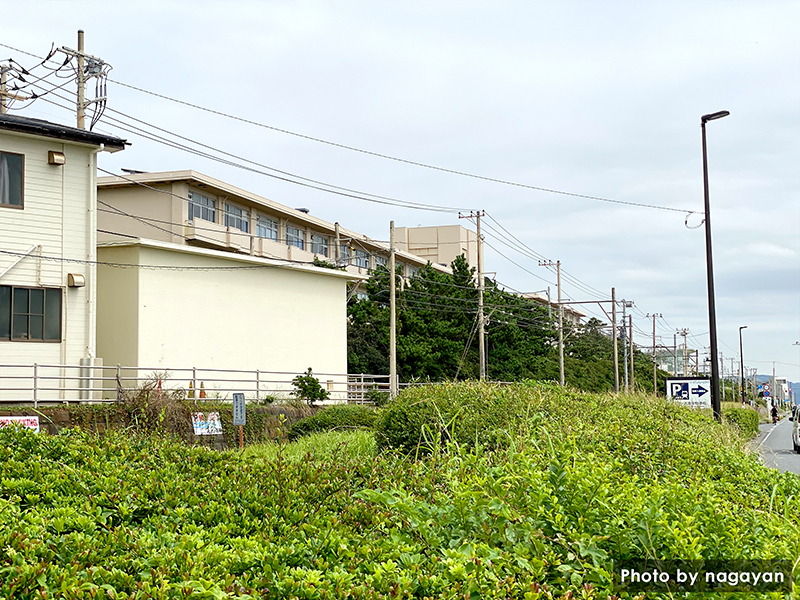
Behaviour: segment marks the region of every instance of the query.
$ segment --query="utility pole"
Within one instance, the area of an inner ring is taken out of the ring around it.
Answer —
[[[615,288],[612,287],[611,293],[612,303],[612,320],[613,342],[613,355],[614,377],[614,381],[615,393],[619,394],[619,368],[618,345],[618,337],[617,324],[616,309]]]
[[[622,320],[622,324],[621,329],[623,334],[622,338],[623,348],[624,382],[624,388],[626,392],[630,392],[629,374],[628,372],[629,366],[628,337],[628,324],[627,326],[628,319],[626,309],[633,306],[633,302],[622,299],[622,304],[623,311]],[[631,354],[633,349],[631,345]],[[631,365],[633,364],[631,359]]]
[[[335,230],[335,238],[334,259],[336,266],[340,266],[341,252],[340,243],[341,245],[340,230],[339,222],[335,222],[334,226]]]
[[[656,352],[656,318],[662,317],[663,315],[659,313],[655,313],[651,315],[646,315],[653,318],[653,328],[652,332],[653,340],[653,349],[652,353],[653,359],[653,375],[654,391],[654,395],[657,395],[657,375]]]
[[[558,331],[559,339],[558,343],[559,355],[559,376],[560,386],[564,387],[565,383],[564,348],[563,321],[563,313],[560,259],[554,263],[551,261],[540,261],[538,266],[551,267],[555,266],[557,269],[557,280],[558,312]]]
[[[481,217],[485,215],[485,211],[470,211],[469,215],[463,215],[459,214],[459,218],[475,219],[476,223],[478,248],[477,249],[478,307],[478,334],[479,356],[479,378],[482,382],[486,380],[486,356],[485,333],[484,300],[483,254],[483,242],[481,234]]]
[[[78,64],[77,71],[77,83],[78,87],[77,104],[77,127],[80,129],[85,129],[85,110],[86,106],[85,99],[85,72],[84,39],[84,30],[78,30],[78,45],[77,60]]]
[[[0,114],[6,114],[8,110],[8,100],[30,100],[32,96],[28,96],[15,92],[8,92],[7,88],[8,72],[13,70],[12,68],[5,64],[0,64]]]
[[[85,53],[84,38],[84,30],[78,30],[78,51],[63,46],[59,50],[69,56],[77,59],[77,79],[77,99],[76,103],[77,125],[78,129],[86,129],[85,122],[85,116],[86,108],[90,105],[95,104],[95,113],[90,128],[95,124],[104,110],[107,98],[106,93],[106,85],[107,75],[110,67],[101,59]],[[85,91],[86,82],[93,77],[98,78],[97,89],[97,97],[90,101],[86,102]]]
[[[633,336],[633,316],[629,314],[629,322],[630,334],[629,338],[630,346],[630,369],[631,373],[630,380],[630,391],[634,393],[635,389],[634,358],[635,352]],[[631,307],[633,304],[631,301]]]
[[[390,293],[390,398],[396,397],[398,393],[397,376],[396,353],[396,272],[394,221],[390,221],[390,250],[389,271]]]
[[[688,351],[687,344],[687,336],[689,331],[686,327],[682,329],[676,330],[676,335],[682,335],[684,339],[684,346],[682,354],[682,376],[687,376],[687,355]]]

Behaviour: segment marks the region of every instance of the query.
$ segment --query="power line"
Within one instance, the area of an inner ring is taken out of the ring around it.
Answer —
[[[438,166],[393,156],[348,145],[331,141],[265,124],[168,96],[116,80],[108,78],[109,81],[130,89],[175,103],[258,127],[346,150],[392,161],[469,178],[515,187],[537,191],[634,207],[655,209],[688,214],[695,214],[699,212],[690,210],[645,203],[640,203],[613,199],[592,195],[575,193],[501,179]],[[37,58],[39,57],[4,44],[0,45]]]

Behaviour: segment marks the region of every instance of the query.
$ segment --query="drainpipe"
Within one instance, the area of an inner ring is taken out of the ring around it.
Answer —
[[[90,276],[88,280],[87,300],[88,308],[87,313],[89,326],[87,352],[87,357],[93,359],[96,355],[96,322],[97,266],[95,262],[97,258],[97,213],[96,209],[97,191],[97,155],[104,150],[104,144],[100,144],[100,148],[90,151],[89,178],[89,189],[87,213],[87,225],[89,229],[89,244],[87,260],[91,261],[87,266]]]

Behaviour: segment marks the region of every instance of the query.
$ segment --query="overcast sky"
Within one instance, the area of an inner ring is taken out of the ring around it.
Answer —
[[[53,44],[75,48],[78,28],[86,31],[86,51],[112,64],[111,79],[281,129],[411,161],[526,185],[621,201],[696,211],[703,211],[700,115],[726,109],[732,115],[707,125],[719,344],[728,371],[739,350],[738,328],[744,325],[745,364],[765,372],[800,379],[800,300],[800,2],[792,1],[454,1],[160,2],[0,1],[0,8],[15,17],[0,24],[0,42],[43,57]],[[581,285],[565,282],[564,294],[575,301],[607,298],[613,285],[618,297],[633,301],[637,342],[650,346],[653,312],[664,316],[656,321],[659,343],[671,345],[676,328],[690,329],[689,347],[709,346],[704,239],[700,216],[680,212],[628,206],[500,184],[389,160],[230,120],[109,83],[109,108],[253,161],[327,183],[411,202],[484,210],[533,251],[561,264]],[[387,239],[390,219],[400,226],[468,223],[456,215],[389,207],[311,190],[174,149],[121,130],[106,121],[94,129],[126,137],[133,145],[122,153],[101,157],[101,168],[155,171],[194,169],[290,206],[309,208],[314,215],[378,239]],[[514,290],[533,291],[555,286],[555,274],[503,244],[487,229],[488,248],[486,269]],[[75,115],[40,99],[17,114],[73,124]],[[37,60],[0,46],[0,56],[33,67]]]

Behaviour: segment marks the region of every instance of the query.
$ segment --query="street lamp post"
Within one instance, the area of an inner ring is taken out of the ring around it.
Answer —
[[[740,351],[740,376],[741,382],[740,386],[742,401],[744,404],[746,401],[746,397],[744,383],[745,378],[744,373],[743,351],[742,336],[742,330],[748,326],[740,326],[739,329]]]
[[[721,423],[720,382],[719,366],[717,361],[718,353],[717,342],[716,319],[712,251],[710,211],[708,178],[706,132],[706,122],[728,116],[730,111],[720,111],[701,116],[702,147],[704,188],[705,227],[706,241],[707,282],[708,294],[709,326],[711,363],[711,396],[714,418]]]

